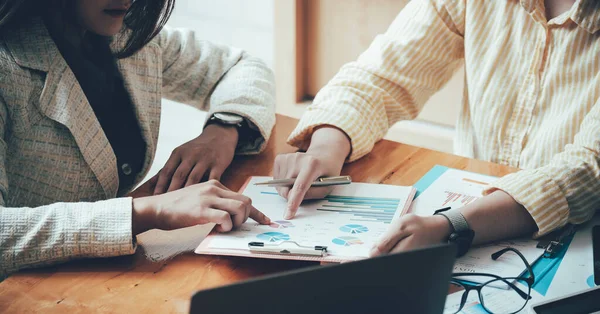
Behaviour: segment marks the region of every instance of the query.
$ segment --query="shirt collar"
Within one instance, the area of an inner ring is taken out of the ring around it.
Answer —
[[[587,1],[587,5],[583,5],[581,0],[577,0],[575,4],[575,9],[571,17],[573,21],[588,32],[592,34],[597,33],[600,29],[600,1]]]
[[[570,17],[578,26],[590,33],[594,34],[600,30],[600,1],[587,1],[587,5],[583,5],[582,0],[577,0],[574,5],[574,8]],[[521,5],[528,13],[533,14],[536,9],[542,10],[543,6],[542,0],[520,0]],[[540,13],[545,14],[545,11]]]
[[[524,9],[529,13],[533,13],[536,7],[536,4],[540,1],[536,0],[520,0],[520,2]]]

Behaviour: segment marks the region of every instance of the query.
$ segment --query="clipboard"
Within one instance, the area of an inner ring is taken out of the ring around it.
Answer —
[[[302,245],[294,241],[282,241],[284,242],[272,244],[263,242],[249,242],[248,247],[249,251],[253,253],[261,253],[282,255],[303,256],[307,256],[324,257],[328,255],[327,246],[310,246]]]
[[[348,239],[352,237],[358,238],[365,235],[360,233],[364,230],[359,229],[344,233],[345,232],[339,231],[339,238],[332,239],[328,238],[322,241],[307,243],[300,241],[296,241],[296,248],[303,247],[327,247],[327,254],[294,254],[294,248],[289,253],[273,252],[268,252],[264,250],[251,250],[248,244],[251,242],[260,242],[260,239],[249,240],[243,243],[239,240],[239,245],[235,247],[219,247],[218,244],[223,238],[233,234],[220,234],[213,230],[195,250],[195,254],[247,257],[274,259],[298,260],[316,262],[329,262],[336,263],[353,261],[366,258],[369,254],[364,254],[361,256],[340,256],[335,253],[339,246],[340,241],[345,241],[349,241],[348,246],[360,242],[356,240],[352,244]],[[350,185],[336,186],[332,194],[334,194],[341,189],[353,189],[360,190],[362,186],[370,185],[372,188],[387,187],[388,190],[398,191],[398,198],[401,199],[399,205],[394,209],[392,221],[409,212],[411,202],[417,190],[412,187],[407,187],[384,185],[377,185],[361,183],[354,183]],[[250,177],[245,182],[239,192],[247,192],[247,189],[268,188],[266,187],[256,186],[252,183],[264,181],[269,178]],[[302,216],[302,208],[297,217],[289,223],[301,222],[300,218],[310,217],[310,213]],[[268,193],[272,197],[277,198],[277,201],[284,201],[281,197],[277,195],[274,188],[270,188],[273,192]],[[276,240],[286,240],[281,242],[291,246],[292,239],[282,238]],[[273,221],[278,222],[280,217],[266,213]],[[252,200],[259,210],[265,210],[257,203],[255,199]],[[290,229],[274,229],[273,232],[285,232]],[[340,201],[334,198],[339,197],[344,198],[345,196],[330,195],[334,199],[329,201]],[[339,216],[339,219],[347,219],[346,212]],[[356,224],[361,223],[367,225],[368,222],[362,222],[358,221]],[[371,246],[369,246],[366,252],[370,250]],[[279,214],[283,216],[283,210]],[[364,241],[365,247],[368,243]],[[387,223],[386,230],[389,225]],[[234,231],[233,236],[236,236]],[[375,233],[381,235],[382,233]]]

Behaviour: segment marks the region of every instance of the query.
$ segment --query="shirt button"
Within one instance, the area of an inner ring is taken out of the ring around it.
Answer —
[[[127,163],[123,163],[125,164],[122,164],[121,168],[124,174],[126,175],[130,175],[132,173],[132,169],[130,165]]]

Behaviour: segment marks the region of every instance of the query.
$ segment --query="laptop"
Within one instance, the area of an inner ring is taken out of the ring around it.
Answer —
[[[449,282],[456,254],[455,245],[442,245],[343,264],[311,267],[259,278],[213,289],[200,291],[192,297],[190,313],[264,313],[268,314],[341,313],[399,313],[442,314],[449,287]]]

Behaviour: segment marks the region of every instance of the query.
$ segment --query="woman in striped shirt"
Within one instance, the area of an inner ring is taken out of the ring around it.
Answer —
[[[291,144],[304,149],[306,153],[279,156],[274,167],[275,178],[297,177],[297,183],[292,189],[280,189],[280,194],[289,200],[286,218],[293,218],[302,199],[321,196],[328,191],[309,189],[310,182],[320,176],[339,174],[345,160],[351,162],[367,154],[395,121],[415,118],[428,98],[448,81],[456,69],[463,66],[466,73],[465,95],[457,125],[455,154],[525,169],[500,179],[485,191],[486,196],[457,211],[475,234],[474,242],[479,243],[529,234],[541,236],[570,223],[582,223],[592,218],[599,203],[600,179],[600,103],[600,64],[596,55],[600,48],[600,3],[593,0],[515,0],[493,1],[465,0],[420,0],[410,2],[399,15],[386,33],[377,37],[368,50],[355,62],[348,64],[321,90],[289,139]],[[372,250],[373,255],[404,250],[445,241],[452,231],[452,225],[442,216],[420,217],[408,215],[399,220]]]

